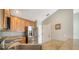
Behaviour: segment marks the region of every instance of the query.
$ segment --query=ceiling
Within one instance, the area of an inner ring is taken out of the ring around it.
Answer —
[[[11,11],[11,15],[19,17],[33,21],[37,20],[38,21],[43,21],[44,20],[52,14],[56,12],[58,10],[56,9],[12,9]]]

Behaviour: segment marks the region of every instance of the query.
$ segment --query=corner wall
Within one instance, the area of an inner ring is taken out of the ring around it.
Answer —
[[[67,39],[73,39],[73,10],[71,9],[61,9],[59,10],[52,15],[43,22],[43,28],[44,30],[44,25],[50,24],[51,30],[51,37],[52,39],[51,40],[55,39],[58,40],[62,40],[63,41]],[[61,29],[59,30],[55,30],[55,25],[57,24],[61,24]],[[43,34],[43,37],[46,37],[44,35],[46,34]],[[46,39],[43,39],[43,42],[45,40],[46,42]],[[49,32],[48,28],[47,29]],[[49,40],[49,39],[48,38],[48,40]]]
[[[69,50],[73,49],[73,10],[71,9],[61,9],[59,10],[52,15],[43,22],[43,40],[42,49],[51,50],[51,49],[58,50]],[[55,26],[57,25],[55,24],[60,24],[60,29],[56,30]]]

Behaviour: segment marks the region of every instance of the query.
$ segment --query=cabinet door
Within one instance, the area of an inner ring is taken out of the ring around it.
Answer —
[[[51,32],[52,34],[51,29],[51,23],[49,24],[44,24],[43,27],[43,43],[48,41],[51,40]]]
[[[22,32],[26,31],[25,30],[25,20],[20,19],[16,17],[11,17],[11,31]]]
[[[0,10],[0,29],[1,31],[3,27],[2,22],[3,24],[3,10]]]
[[[11,31],[18,32],[24,32],[25,31],[25,27],[30,26],[34,27],[35,23],[35,22],[30,21],[26,20],[13,16],[11,16]]]

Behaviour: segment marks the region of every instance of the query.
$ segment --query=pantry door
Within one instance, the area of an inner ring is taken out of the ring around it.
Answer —
[[[44,43],[51,40],[52,33],[51,30],[51,23],[47,24],[43,24],[43,43]]]

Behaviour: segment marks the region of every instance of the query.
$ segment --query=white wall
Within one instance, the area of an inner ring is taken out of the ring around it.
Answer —
[[[60,40],[71,39],[73,38],[73,10],[63,9],[61,9],[56,12],[43,22],[43,25],[45,25],[49,23],[52,23],[51,27],[52,25],[52,31],[50,32],[52,32],[51,36],[52,34],[52,39]],[[55,30],[55,24],[61,24],[61,30]],[[44,35],[44,34],[43,33],[43,35]],[[44,38],[44,40],[45,40],[45,39]]]
[[[55,39],[63,40],[66,39],[72,39],[73,37],[73,10],[60,10],[53,15],[52,29],[54,29],[53,31],[52,38]],[[57,23],[61,24],[61,30],[55,30],[55,27],[54,28],[55,24],[59,24]]]
[[[74,39],[73,44],[73,48],[78,49],[79,47],[79,10],[76,10],[75,8],[75,12],[73,16],[73,37]]]
[[[38,33],[38,44],[42,44],[42,22],[38,21],[37,21]]]
[[[74,37],[74,39],[79,39],[79,13],[75,13],[77,14],[74,14],[74,19],[73,17],[74,21],[73,24],[74,28],[73,26],[74,32],[73,31]]]

